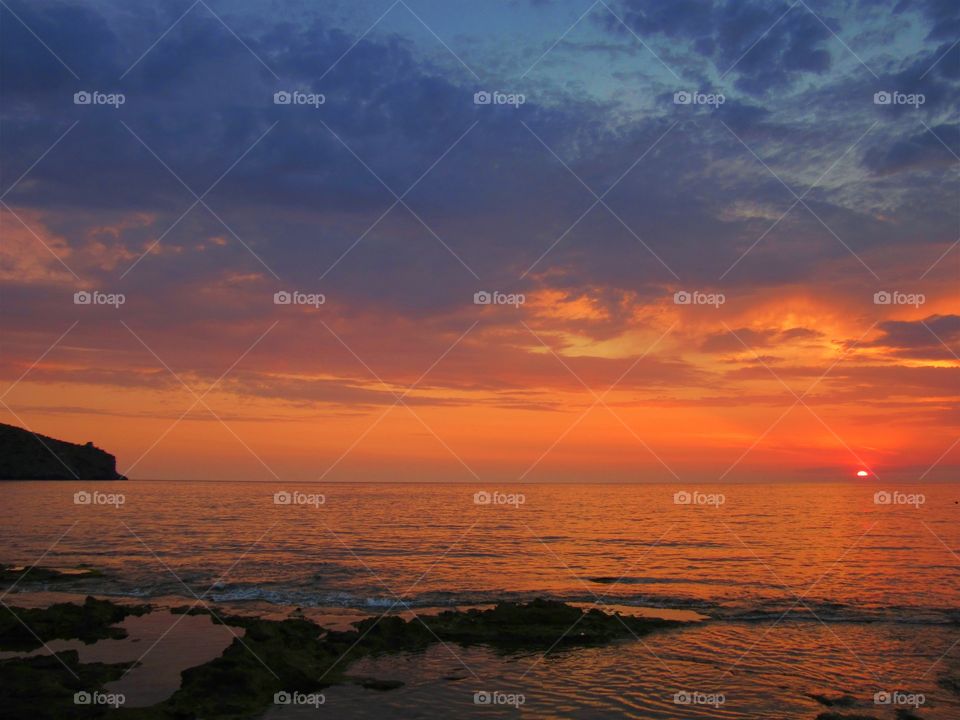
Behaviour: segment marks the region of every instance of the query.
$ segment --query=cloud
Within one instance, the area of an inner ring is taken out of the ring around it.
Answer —
[[[911,321],[885,321],[878,325],[881,335],[870,343],[870,346],[888,349],[897,357],[930,359],[955,360],[960,348],[960,315],[933,315],[921,320]]]
[[[904,140],[897,141],[890,145],[877,145],[864,155],[864,165],[875,174],[882,176],[908,171],[933,171],[952,166],[957,161],[951,151],[960,153],[960,125],[945,123],[929,129],[925,129]]]

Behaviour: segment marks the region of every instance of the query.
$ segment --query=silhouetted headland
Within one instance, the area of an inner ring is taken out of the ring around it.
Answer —
[[[91,441],[81,445],[48,437],[14,426],[0,423],[0,480],[126,480],[124,476],[117,473],[115,456],[94,446]]]

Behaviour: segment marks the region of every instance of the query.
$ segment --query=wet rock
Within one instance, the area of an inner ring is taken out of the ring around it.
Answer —
[[[103,577],[103,573],[96,569],[82,566],[74,569],[59,569],[36,566],[32,567],[4,565],[0,567],[0,583],[6,584],[23,583],[44,583],[48,584],[73,582],[86,579]]]
[[[89,693],[102,690],[105,683],[118,679],[131,664],[117,664],[109,665],[100,663],[80,664],[77,651],[66,651],[53,655],[47,655],[24,658],[16,658],[0,661],[0,716],[11,718],[29,718],[33,720],[70,720],[74,718],[93,718],[106,717],[115,712],[112,707],[77,704],[74,697],[76,693]]]
[[[849,695],[829,696],[822,694],[811,693],[808,696],[824,706],[831,707],[849,708],[855,706],[857,702],[856,698]]]
[[[396,616],[364,619],[348,631],[328,631],[306,619],[271,620],[219,614],[219,618],[203,607],[184,605],[170,612],[211,615],[213,621],[244,629],[243,637],[237,637],[219,658],[181,672],[181,686],[168,700],[145,709],[121,708],[115,717],[136,720],[222,720],[259,717],[273,703],[276,692],[314,693],[336,683],[355,682],[368,689],[386,691],[403,686],[402,682],[389,679],[351,677],[345,673],[352,662],[370,655],[420,650],[440,640],[463,644],[484,643],[499,647],[548,647],[559,641],[594,644],[647,633],[655,629],[680,626],[680,622],[612,615],[594,609],[586,611],[559,602],[536,600],[527,604],[501,603],[492,609],[445,612],[408,621]],[[48,616],[59,637],[114,637],[123,630],[111,627],[105,621],[131,612],[130,608],[88,598],[84,606],[60,607]],[[25,685],[31,682],[28,672],[16,681]]]
[[[404,686],[404,682],[397,680],[387,680],[371,678],[350,678],[354,683],[366,689],[382,691],[386,691],[396,689]]]
[[[87,596],[83,605],[68,603],[58,603],[42,609],[11,607],[0,616],[0,649],[30,651],[40,647],[45,642],[56,639],[78,639],[87,644],[108,638],[120,639],[126,637],[126,630],[114,626],[130,615],[143,615],[151,610],[149,605],[121,605]]]

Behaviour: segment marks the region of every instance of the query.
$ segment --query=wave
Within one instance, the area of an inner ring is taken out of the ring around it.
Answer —
[[[895,605],[851,605],[822,599],[790,598],[721,603],[680,595],[649,593],[603,597],[601,593],[556,593],[532,591],[484,590],[472,591],[430,591],[407,596],[342,590],[319,590],[314,588],[242,583],[217,588],[204,596],[205,600],[217,603],[261,602],[281,607],[296,607],[367,610],[377,612],[402,612],[406,610],[485,606],[502,601],[525,602],[539,597],[588,606],[636,608],[648,612],[693,611],[712,620],[737,623],[810,622],[829,624],[842,623],[858,624],[891,623],[910,625],[960,625],[960,608]],[[188,601],[193,599],[180,586],[179,592],[170,592],[171,588],[142,587],[123,589],[112,588],[101,594],[126,595],[141,598],[162,595],[181,595]]]

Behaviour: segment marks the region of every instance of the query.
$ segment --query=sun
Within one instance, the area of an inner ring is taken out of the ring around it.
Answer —
[[[866,470],[860,470],[857,472],[857,476],[862,478],[867,477],[869,476],[869,472]]]

